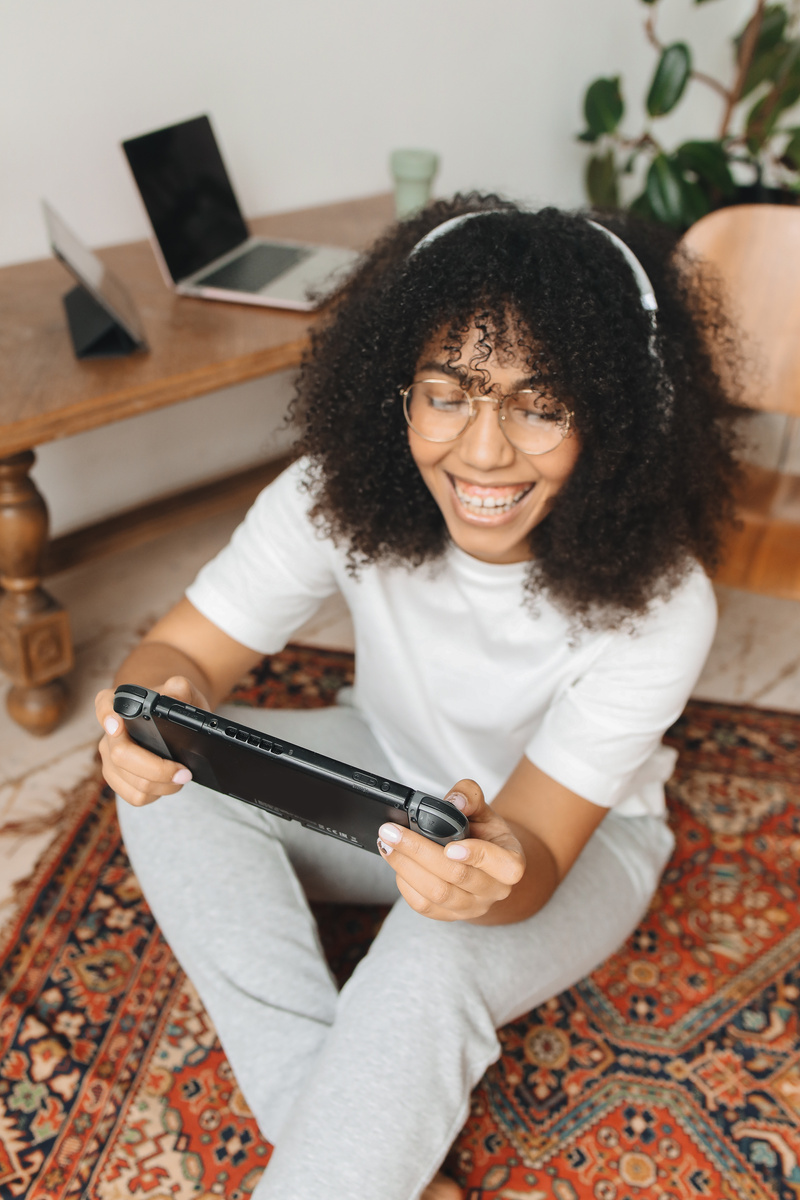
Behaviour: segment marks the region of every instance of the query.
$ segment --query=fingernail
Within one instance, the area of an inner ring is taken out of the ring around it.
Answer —
[[[119,730],[119,721],[110,716],[104,719],[103,725],[106,732],[113,735]]]
[[[378,837],[377,842],[379,848],[384,854],[388,855],[393,852],[393,847],[389,846]]]
[[[458,809],[463,811],[467,805],[467,800],[465,796],[457,791],[448,795],[446,798],[449,802],[455,805]]]
[[[445,855],[450,858],[462,860],[468,857],[468,849],[457,843],[449,843],[445,849]]]
[[[193,778],[191,773],[186,767],[180,767],[175,773],[172,778],[173,783],[181,785],[188,782]]]
[[[401,839],[402,834],[398,827],[390,823],[381,826],[379,830],[379,835],[385,842],[398,843]]]

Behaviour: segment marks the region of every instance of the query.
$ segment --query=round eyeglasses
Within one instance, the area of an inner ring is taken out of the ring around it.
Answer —
[[[439,379],[427,379],[415,383],[401,392],[406,420],[411,429],[426,441],[442,443],[457,440],[475,419],[480,402],[489,402],[495,406],[501,430],[512,446],[528,455],[539,455],[556,448],[569,432],[573,415],[564,404],[552,396],[534,389],[525,389],[498,399],[491,396],[471,396],[457,384]]]

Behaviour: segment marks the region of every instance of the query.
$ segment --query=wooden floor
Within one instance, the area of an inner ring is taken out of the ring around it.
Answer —
[[[714,579],[721,584],[800,601],[800,477],[748,465],[746,483],[739,505],[740,528],[729,536],[724,560]]]

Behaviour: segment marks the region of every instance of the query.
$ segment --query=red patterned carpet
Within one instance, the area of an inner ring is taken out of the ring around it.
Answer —
[[[800,888],[800,719],[784,714],[693,702],[669,736],[681,755],[669,794],[678,847],[650,912],[629,943],[585,981],[502,1031],[503,1055],[475,1091],[471,1114],[447,1164],[472,1200],[798,1200],[800,1196]],[[67,826],[39,866],[3,943],[0,1067],[0,1196],[48,1200],[83,1197],[93,1200],[244,1200],[270,1158],[194,990],[179,969],[143,901],[120,842],[112,801],[92,779],[73,796]],[[291,648],[262,666],[238,693],[243,703],[304,708],[328,703],[352,670],[349,655]],[[340,981],[346,978],[366,949],[383,915],[379,909],[318,909],[324,944]]]

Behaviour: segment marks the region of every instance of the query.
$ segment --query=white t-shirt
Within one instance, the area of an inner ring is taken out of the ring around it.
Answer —
[[[675,752],[661,745],[662,734],[680,714],[705,661],[716,626],[716,605],[710,581],[697,565],[667,600],[654,602],[632,631],[573,632],[568,618],[542,596],[533,612],[522,596],[527,563],[496,565],[477,560],[452,544],[440,560],[419,568],[368,566],[354,578],[347,571],[347,546],[335,546],[308,518],[311,499],[299,486],[304,464],[297,462],[262,492],[226,547],[203,568],[186,594],[193,605],[231,638],[260,653],[277,653],[327,596],[340,589],[349,605],[355,629],[356,675],[354,698],[400,781],[440,795],[462,777],[474,778],[491,800],[524,755],[554,779],[591,802],[629,816],[664,813],[663,783],[673,771]]]

